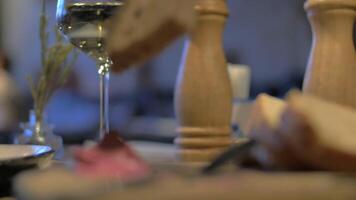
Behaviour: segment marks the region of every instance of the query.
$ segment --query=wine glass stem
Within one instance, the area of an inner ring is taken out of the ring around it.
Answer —
[[[105,134],[109,133],[109,90],[110,74],[109,70],[111,65],[111,61],[107,60],[109,61],[103,64],[99,65],[100,86],[100,125],[99,136],[99,140],[101,140],[104,138]]]
[[[109,86],[110,72],[104,74],[100,74],[100,139],[99,137],[100,141],[104,136],[105,134],[109,132],[109,114],[108,110],[109,104]]]

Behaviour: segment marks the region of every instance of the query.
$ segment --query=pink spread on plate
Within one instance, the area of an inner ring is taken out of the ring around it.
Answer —
[[[117,133],[113,132],[107,134],[103,140],[99,144],[94,147],[88,149],[82,148],[78,148],[74,150],[74,157],[76,161],[75,168],[76,173],[83,176],[93,178],[102,179],[110,179],[122,181],[135,181],[144,178],[150,174],[151,170],[147,163],[143,160],[120,138]]]

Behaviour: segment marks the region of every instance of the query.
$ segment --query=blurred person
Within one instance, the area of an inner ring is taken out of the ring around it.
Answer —
[[[9,73],[9,66],[10,68],[9,62],[5,54],[0,52],[0,132],[1,136],[5,137],[4,134],[8,135],[11,132],[15,130],[18,126],[19,121],[18,118],[19,94],[17,87],[15,82]]]

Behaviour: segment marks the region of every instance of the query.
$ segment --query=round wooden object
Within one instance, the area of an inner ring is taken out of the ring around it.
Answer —
[[[176,138],[175,143],[177,145],[181,147],[182,148],[193,148],[197,149],[202,148],[217,148],[221,147],[222,148],[228,146],[232,144],[232,141],[230,137],[195,137],[197,138],[191,137],[192,138],[187,137],[183,137],[181,138]]]
[[[179,138],[177,143],[180,149],[181,159],[188,162],[195,161],[202,162],[209,161],[219,152],[224,148],[219,149],[218,151],[207,148],[213,146],[228,147],[231,133],[232,97],[232,91],[229,79],[226,59],[222,43],[222,36],[228,12],[226,2],[226,0],[198,0],[195,8],[197,15],[197,24],[190,34],[190,39],[186,44],[185,50],[177,81],[175,96],[175,110],[179,126],[177,130],[179,134]],[[223,143],[219,140],[210,140],[205,138],[213,137],[225,138]],[[193,146],[200,150],[191,149]],[[202,149],[204,146],[207,150]]]
[[[178,158],[186,162],[197,162],[201,163],[208,162],[214,159],[222,153],[226,148],[216,148],[196,149],[187,149],[183,148],[185,149],[180,149],[178,152]]]
[[[214,136],[216,137],[221,136],[230,137],[231,133],[231,129],[229,125],[228,127],[222,127],[218,128],[212,127],[209,128],[205,127],[181,127],[176,130],[182,137],[210,137]]]
[[[310,93],[331,101],[351,107],[356,108],[356,57],[353,39],[353,32],[356,16],[356,0],[310,0],[305,3],[305,8],[308,13],[309,20],[312,26],[313,34],[313,44],[305,77],[303,89],[305,93]]]

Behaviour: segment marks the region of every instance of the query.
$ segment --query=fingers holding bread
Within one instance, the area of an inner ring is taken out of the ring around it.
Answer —
[[[266,95],[260,95],[257,99],[253,108],[249,121],[244,129],[248,137],[256,140],[260,145],[260,150],[256,152],[256,158],[264,165],[290,169],[301,168],[313,168],[325,170],[350,171],[356,171],[356,111],[350,108],[326,101],[312,95],[304,94],[298,91],[292,91],[288,95],[285,101]]]
[[[289,94],[287,99],[288,105],[282,117],[279,128],[280,132],[294,150],[295,153],[307,163],[318,168],[327,170],[350,171],[356,171],[356,112],[354,109],[320,99],[314,96],[304,94],[294,91]]]

